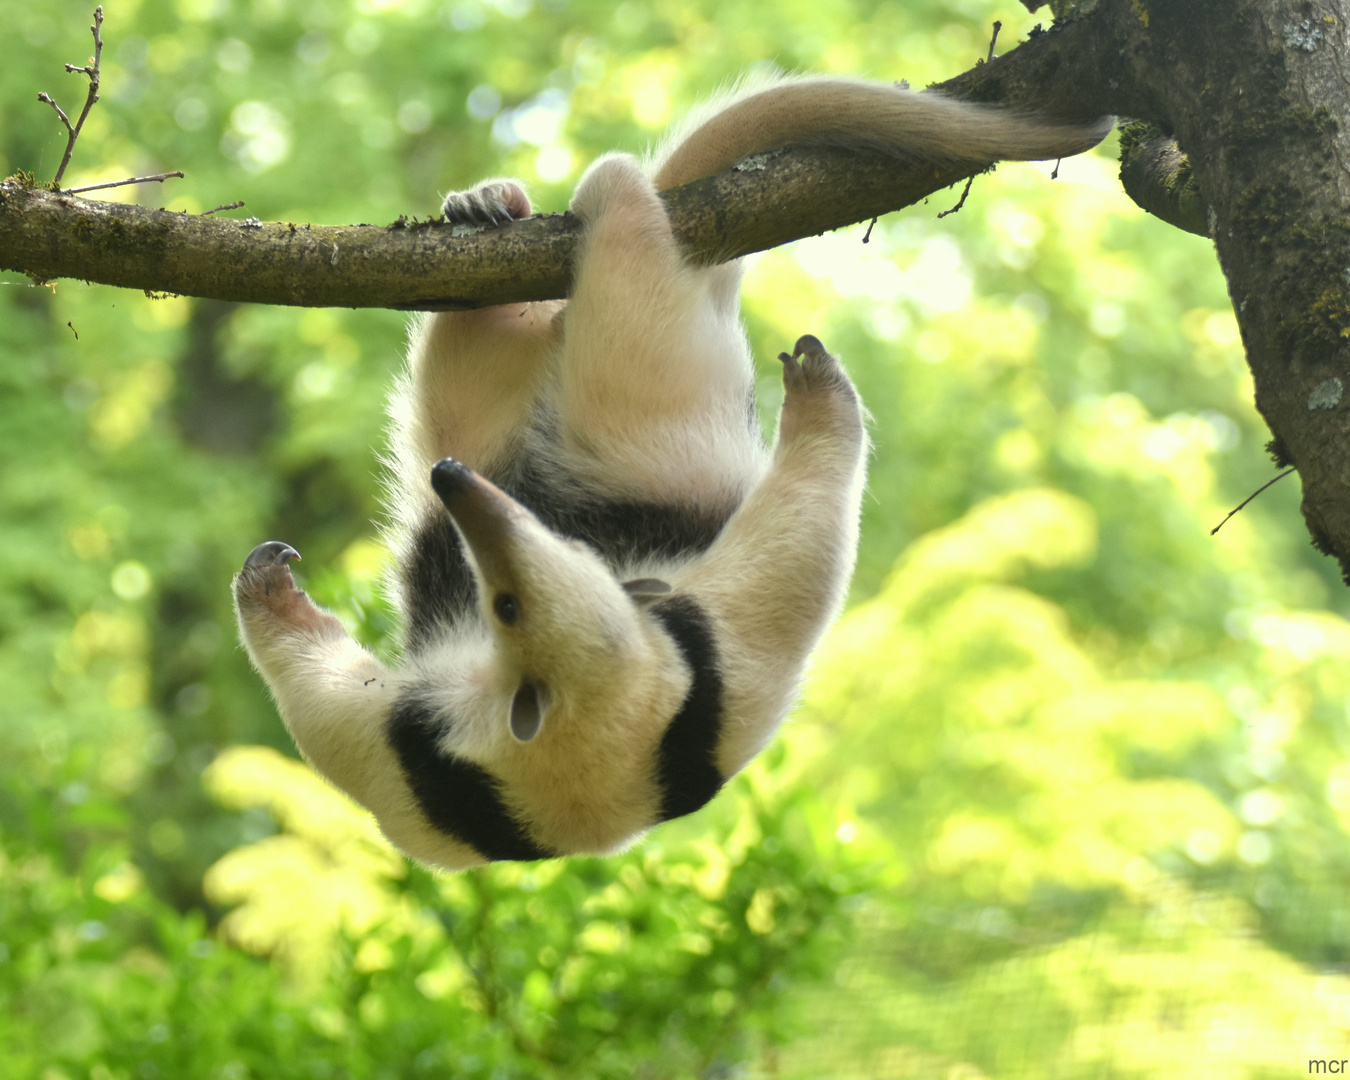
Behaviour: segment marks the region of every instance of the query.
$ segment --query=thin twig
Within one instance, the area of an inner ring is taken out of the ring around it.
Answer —
[[[1226,522],[1268,488],[1284,477],[1295,471],[1296,467],[1291,466],[1263,485],[1236,507],[1211,531],[1211,535],[1216,534]]]
[[[950,208],[937,214],[937,218],[941,219],[960,210],[964,205],[973,185],[974,175],[971,175],[967,180],[963,191],[957,204]]]
[[[220,211],[231,210],[241,208],[247,204],[242,200],[227,204],[223,204],[207,211],[203,212],[202,216],[214,214]]]
[[[993,31],[988,51],[987,62],[991,62],[994,58],[994,51],[998,36],[1002,26],[1002,22],[996,19],[993,23]]]
[[[100,183],[73,188],[62,189],[62,194],[72,194],[95,190],[149,182],[162,182],[169,178],[183,178],[185,174],[181,171],[174,171],[165,173],[140,177],[135,177],[117,181]]]
[[[878,218],[874,217],[871,221],[862,240],[862,244],[868,244],[874,227],[877,224]]]
[[[38,99],[52,106],[68,132],[68,141],[64,154],[52,182],[58,186],[70,162],[75,144],[83,125],[93,106],[99,100],[100,68],[102,47],[101,28],[103,21],[103,8],[100,4],[94,11],[94,24],[90,29],[94,38],[95,50],[90,64],[86,66],[66,64],[64,69],[69,73],[83,73],[89,78],[89,88],[84,106],[76,123],[72,125],[67,115],[51,97],[44,92],[38,94]]]
[[[69,133],[74,131],[67,115],[55,101],[46,92],[40,92],[37,96],[38,100],[50,104]]]

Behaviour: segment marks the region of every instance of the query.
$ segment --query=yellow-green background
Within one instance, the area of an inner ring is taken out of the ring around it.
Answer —
[[[801,333],[816,333],[843,357],[871,409],[874,450],[852,606],[817,656],[804,702],[770,751],[703,813],[660,829],[627,855],[433,877],[388,851],[367,820],[298,765],[274,711],[235,643],[226,585],[252,544],[279,535],[302,549],[307,586],[377,649],[391,648],[376,528],[383,399],[403,346],[405,318],[394,313],[244,308],[0,275],[0,1080],[494,1077],[1291,1077],[1349,1050],[1350,597],[1302,532],[1297,477],[1284,481],[1210,537],[1223,513],[1272,475],[1223,282],[1208,243],[1150,220],[1119,193],[1111,145],[1061,167],[1007,165],[979,181],[961,213],[937,220],[956,192],[883,220],[754,259],[744,293],[766,418],[781,398],[773,357]],[[994,17],[1009,45],[1034,22],[1014,0],[607,2],[600,0],[107,0],[102,93],[65,180],[71,185],[178,168],[188,178],[115,195],[192,212],[246,199],[236,217],[375,224],[434,212],[439,194],[493,173],[525,176],[542,210],[561,210],[583,165],[603,149],[642,149],[683,107],[755,63],[931,83],[983,57]],[[38,90],[76,110],[84,82],[60,68],[89,54],[87,0],[0,0],[0,170],[53,175],[65,138]]]

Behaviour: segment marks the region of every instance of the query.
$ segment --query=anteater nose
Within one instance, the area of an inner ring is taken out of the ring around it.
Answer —
[[[431,469],[431,482],[433,489],[443,501],[474,485],[476,475],[469,467],[452,458],[444,458]]]

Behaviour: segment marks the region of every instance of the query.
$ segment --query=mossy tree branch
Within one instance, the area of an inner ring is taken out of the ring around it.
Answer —
[[[1152,125],[1137,123],[1128,125],[1122,130],[1120,179],[1125,192],[1143,209],[1177,228],[1202,236],[1209,236],[1209,209],[1195,182],[1189,159],[1173,138]]]
[[[145,290],[225,300],[308,306],[381,307],[409,310],[445,310],[566,296],[580,224],[571,214],[540,215],[502,228],[468,233],[436,223],[401,222],[391,226],[324,226],[188,215],[130,205],[87,200],[10,180],[0,183],[0,268],[21,271],[40,281],[68,277]],[[767,156],[752,169],[740,168],[666,193],[675,233],[694,258],[712,263],[868,219],[915,202],[969,175],[972,169],[939,169],[878,159],[861,160],[844,152],[795,150]]]
[[[565,296],[580,225],[571,215],[542,215],[499,229],[464,235],[437,223],[401,222],[391,226],[333,226],[220,219],[82,199],[13,177],[0,184],[0,268],[23,272],[38,280],[72,277],[106,284],[213,299],[308,306],[383,307],[408,310],[444,310]],[[979,171],[974,166],[942,168],[836,151],[792,148],[665,194],[676,235],[695,260],[716,262],[863,221],[912,204]],[[1024,72],[1008,81],[1015,93],[979,95],[981,99],[1082,117],[1086,112],[1056,103],[1075,100],[1065,87],[1058,99],[1046,93],[1044,74],[1063,66],[1057,35],[1044,34],[984,68]]]
[[[106,284],[213,299],[307,306],[380,307],[408,310],[444,310],[565,296],[581,225],[571,214],[540,215],[502,228],[468,233],[433,222],[338,226],[231,220],[76,198],[11,181],[0,182],[0,268],[21,271],[40,281],[70,276]],[[687,251],[698,261],[718,262],[869,219],[916,202],[972,174],[974,168],[940,168],[824,149],[793,149],[665,193],[674,231]]]

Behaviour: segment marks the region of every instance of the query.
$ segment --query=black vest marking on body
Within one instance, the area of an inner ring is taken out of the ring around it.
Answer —
[[[613,571],[650,558],[675,558],[702,553],[712,544],[736,507],[732,504],[715,511],[695,506],[603,498],[568,478],[553,478],[521,462],[514,462],[509,475],[488,475],[491,480],[531,511],[550,529],[566,538],[583,540],[597,550]],[[422,523],[411,546],[412,555],[402,569],[408,619],[406,650],[415,654],[476,610],[476,586],[458,535],[447,513],[440,511]]]
[[[693,597],[677,596],[652,606],[651,613],[672,637],[693,674],[689,692],[663,736],[658,754],[657,773],[663,795],[658,820],[665,821],[700,810],[726,782],[717,766],[715,756],[723,725],[723,680],[710,619]]]
[[[511,474],[497,481],[508,494],[532,510],[547,527],[565,537],[584,540],[598,550],[612,568],[636,561],[701,553],[713,543],[735,507],[733,503],[713,510],[700,505],[610,498],[563,474],[556,474],[527,460],[515,462]]]
[[[475,608],[477,589],[457,532],[445,510],[438,510],[434,517],[429,516],[418,529],[411,545],[411,555],[400,568],[407,611],[407,625],[405,629],[405,647],[411,655],[435,641],[443,631],[453,626]]]
[[[540,847],[508,809],[500,794],[500,782],[481,765],[442,751],[437,743],[445,725],[437,721],[437,712],[415,695],[405,695],[394,704],[386,729],[387,738],[398,757],[407,780],[425,816],[438,829],[468,845],[488,860],[534,860],[555,857],[556,853]]]

